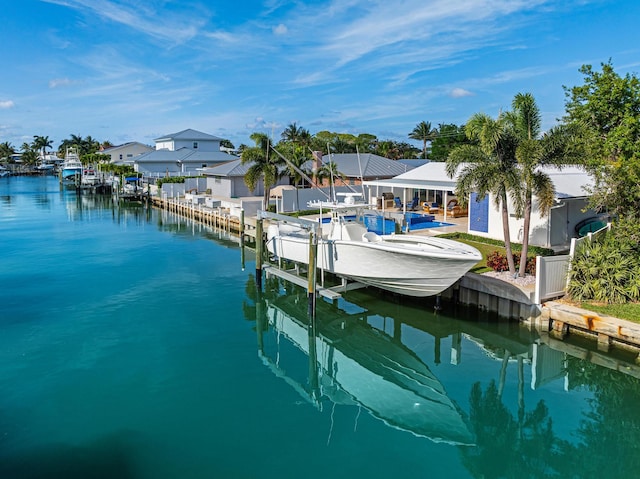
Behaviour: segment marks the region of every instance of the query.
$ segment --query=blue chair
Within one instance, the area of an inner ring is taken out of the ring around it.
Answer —
[[[412,201],[407,205],[407,209],[411,211],[413,211],[417,210],[420,204],[420,201],[418,196],[414,197]]]
[[[399,197],[395,197],[394,200],[395,207],[401,209],[403,205],[402,204]]]

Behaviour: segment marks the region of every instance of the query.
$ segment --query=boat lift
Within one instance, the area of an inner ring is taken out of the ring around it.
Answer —
[[[324,274],[322,274],[322,284],[317,284],[317,271],[318,239],[322,233],[322,226],[320,222],[259,210],[257,214],[256,233],[256,277],[259,282],[257,286],[261,287],[262,270],[265,269],[267,274],[272,274],[302,287],[307,286],[309,306],[308,310],[310,317],[315,317],[315,301],[318,294],[332,301],[341,298],[341,292],[366,286],[363,284],[355,282],[348,284],[346,278],[341,278],[341,285],[329,288],[324,288]],[[309,232],[309,257],[306,279],[297,274],[297,268],[295,273],[263,262],[263,223],[264,219],[294,224]]]

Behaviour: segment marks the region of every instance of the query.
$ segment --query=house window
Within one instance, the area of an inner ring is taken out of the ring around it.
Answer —
[[[133,157],[133,154],[129,153],[128,155],[127,153],[127,158],[129,158]]]
[[[193,149],[197,149],[198,147],[198,143],[199,142],[195,141],[193,143]]]
[[[119,154],[119,159],[122,160],[123,159],[123,155],[121,154]]]
[[[206,162],[205,164],[202,164],[202,168],[206,168],[207,166]]]

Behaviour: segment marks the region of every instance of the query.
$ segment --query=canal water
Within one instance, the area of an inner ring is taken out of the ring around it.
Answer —
[[[160,211],[61,190],[53,177],[1,177],[0,183],[0,478],[333,478],[449,478],[636,477],[640,464],[640,387],[631,358],[610,358],[609,364],[630,360],[626,373],[594,365],[593,358],[603,358],[588,341],[569,343],[572,356],[525,327],[447,304],[437,313],[432,300],[407,300],[368,289],[349,292],[334,305],[319,299],[316,324],[310,327],[306,315],[306,292],[274,278],[266,278],[259,292],[254,284],[255,263],[250,253],[243,254],[235,238]]]

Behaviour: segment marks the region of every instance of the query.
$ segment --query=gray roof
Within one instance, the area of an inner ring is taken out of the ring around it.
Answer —
[[[209,167],[203,168],[202,173],[207,176],[232,177],[243,177],[252,165],[253,164],[249,162],[242,164],[240,158],[235,159],[226,163]],[[283,166],[278,166],[278,169],[282,172],[287,168]]]
[[[159,149],[135,157],[136,163],[152,163],[171,162],[194,163],[220,163],[232,161],[238,157],[221,152],[210,152],[188,149],[190,148],[181,148],[177,150]]]
[[[207,176],[220,176],[225,177],[244,176],[248,170],[251,165],[250,163],[242,164],[240,159],[236,159],[229,162],[211,167],[204,168],[202,171],[203,174]]]
[[[384,157],[369,153],[365,154],[347,153],[349,154],[339,154],[323,155],[322,160],[324,164],[328,164],[331,160],[335,163],[338,170],[347,177],[353,178],[374,179],[391,178],[413,169],[413,167]],[[311,163],[309,162],[304,165],[307,170],[311,168]]]
[[[122,148],[125,148],[134,145],[140,145],[147,148],[151,150],[154,148],[152,147],[139,142],[128,142],[123,144],[109,147],[98,153],[109,154]]]
[[[195,130],[191,129],[186,129],[179,132],[166,135],[162,137],[155,139],[155,142],[171,140],[210,140],[221,141],[222,138]]]

